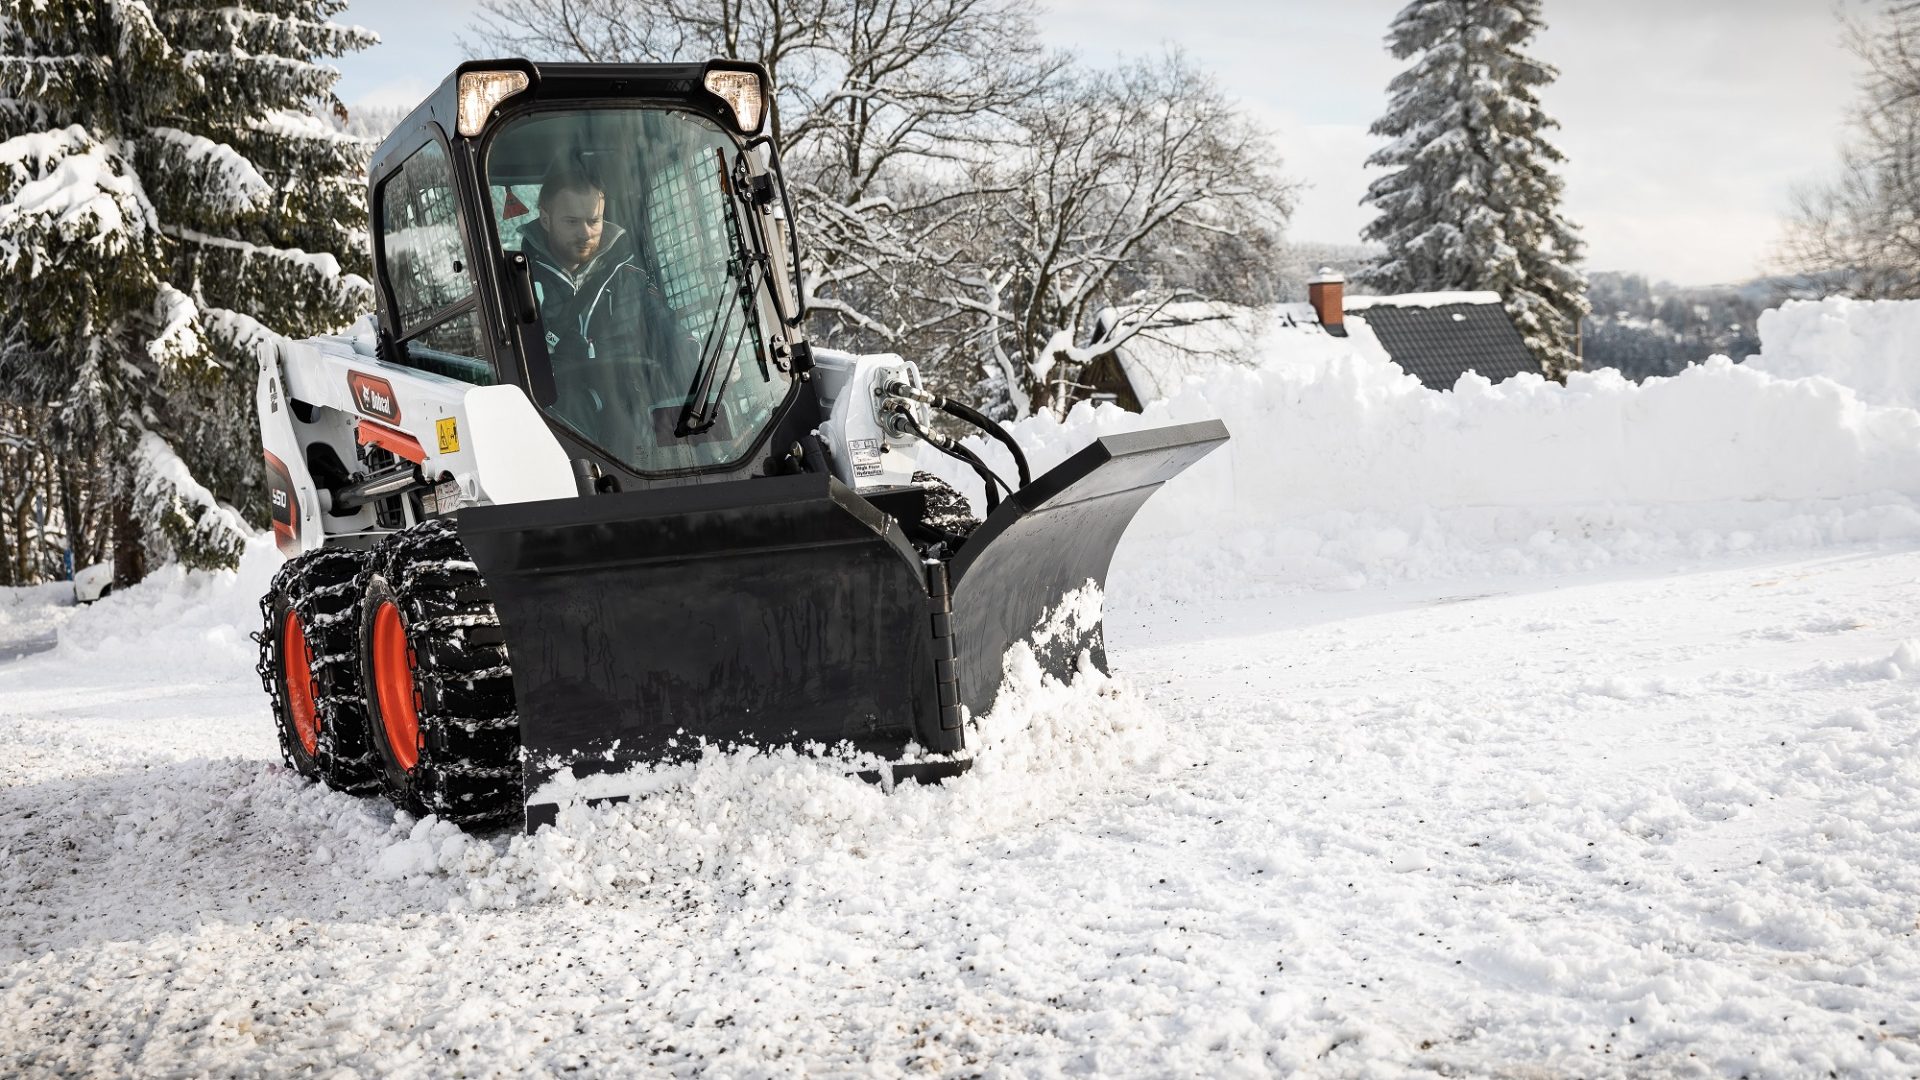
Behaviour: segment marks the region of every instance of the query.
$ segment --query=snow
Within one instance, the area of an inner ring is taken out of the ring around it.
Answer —
[[[1345,312],[1363,311],[1374,306],[1431,308],[1456,304],[1497,305],[1503,302],[1499,293],[1488,291],[1438,291],[1436,292],[1404,293],[1384,296],[1352,295],[1343,298],[1342,307]]]
[[[1761,313],[1758,325],[1763,350],[1745,362],[1750,366],[1784,377],[1825,376],[1851,388],[1864,400],[1878,404],[1920,408],[1920,379],[1914,371],[1920,360],[1920,304],[1895,301],[1861,301],[1837,298],[1818,301],[1787,301],[1782,307]]]
[[[179,148],[183,161],[207,168],[218,177],[217,195],[226,201],[216,207],[220,212],[234,214],[265,208],[273,196],[273,188],[249,161],[230,146],[192,133],[165,127],[156,127],[151,130],[152,137]]]
[[[1120,549],[1116,570],[1131,592],[1168,595],[1345,587],[1491,573],[1567,573],[1718,552],[1788,550],[1838,543],[1898,541],[1920,537],[1920,411],[1872,404],[1827,377],[1781,378],[1719,357],[1672,377],[1633,384],[1612,371],[1572,375],[1565,386],[1526,374],[1496,385],[1469,373],[1447,394],[1430,393],[1364,341],[1275,331],[1250,363],[1187,378],[1174,396],[1135,415],[1111,406],[1078,405],[1064,423],[1043,414],[1013,426],[1037,475],[1101,434],[1215,417],[1225,421],[1233,440],[1147,504]],[[931,466],[981,506],[981,484],[969,471],[941,460]],[[1011,459],[997,443],[970,443],[1000,475],[1013,476]]]
[[[162,283],[155,300],[155,316],[161,330],[147,343],[147,353],[155,360],[165,362],[199,355],[202,351],[202,343],[195,326],[201,316],[198,306],[193,299],[170,285]]]
[[[309,253],[297,248],[272,248],[255,245],[248,242],[219,237],[186,228],[178,228],[170,231],[176,238],[190,243],[233,251],[250,258],[271,258],[306,267],[319,276],[357,282],[364,286],[364,280],[352,274],[342,277],[338,259],[330,253]]]
[[[1096,319],[1095,338],[1106,341],[1121,339],[1113,351],[1128,382],[1142,401],[1155,401],[1180,385],[1189,376],[1203,373],[1226,363],[1243,362],[1251,341],[1263,330],[1266,319],[1274,317],[1255,308],[1225,302],[1199,301],[1168,304],[1151,311],[1125,314],[1114,309],[1103,309]]]
[[[137,512],[158,518],[156,532],[183,558],[190,547],[195,554],[230,565],[246,544],[251,531],[239,513],[217,501],[212,493],[195,479],[189,469],[163,437],[151,431],[141,432],[135,446],[135,505]]]
[[[1389,355],[1362,317],[1345,320],[1346,338],[1336,338],[1324,332],[1310,303],[1281,303],[1262,308],[1222,302],[1172,303],[1130,328],[1119,329],[1130,334],[1114,350],[1120,367],[1141,402],[1160,402],[1178,393],[1187,380],[1208,375],[1224,365],[1318,368],[1333,359],[1355,356],[1389,362]],[[1116,312],[1102,311],[1095,333],[1107,339],[1115,335]]]
[[[1920,672],[1919,412],[1864,402],[1837,383],[1715,363],[1638,387],[1604,376],[1427,393],[1362,356],[1224,372],[1186,385],[1149,420],[1223,414],[1236,441],[1149,503],[1103,596],[1085,589],[1060,606],[1061,623],[1105,609],[1114,676],[1047,682],[1024,648],[1009,653],[1002,704],[979,724],[973,770],[936,788],[868,786],[830,757],[728,752],[652,772],[654,794],[614,808],[566,808],[558,830],[480,837],[301,783],[279,764],[254,664],[258,596],[279,558],[260,536],[233,573],[170,572],[83,609],[51,589],[0,591],[0,1057],[18,1074],[235,1074],[1208,1075],[1908,1076],[1919,1070]],[[1039,464],[1128,419],[1084,409],[1064,423],[1022,425]],[[50,650],[9,659],[3,644],[52,636]]]
[[[25,134],[0,143],[0,168],[15,187],[9,200],[0,204],[0,237],[30,236],[42,231],[65,238],[85,242],[107,255],[117,254],[140,242],[142,235],[153,230],[153,212],[137,182],[123,172],[111,148],[77,125],[53,131]],[[16,240],[0,241],[0,255],[11,261],[28,256]]]
[[[271,554],[257,547],[242,575],[161,581],[73,615],[57,651],[0,667],[7,777],[0,952],[1,1049],[30,1072],[277,1073],[313,1066],[369,1073],[642,1068],[730,1073],[941,1072],[1241,1075],[1274,1071],[1486,1073],[1530,1064],[1554,1073],[1904,1074],[1916,1066],[1910,989],[1920,974],[1910,899],[1920,885],[1920,683],[1910,671],[1920,553],[1821,555],[1549,582],[1523,578],[1415,588],[1118,615],[1111,630],[1121,677],[1061,689],[1021,675],[974,773],[940,787],[883,792],[808,759],[719,754],[663,777],[659,794],[621,808],[580,812],[536,838],[476,838],[299,783],[275,763],[243,627]]]

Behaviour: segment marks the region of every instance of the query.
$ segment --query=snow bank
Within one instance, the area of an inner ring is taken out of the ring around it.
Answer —
[[[1920,301],[1858,301],[1840,298],[1819,301],[1787,301],[1782,307],[1762,313],[1757,324],[1763,351],[1746,361],[1747,365],[1783,377],[1824,376],[1854,390],[1864,402],[1920,409]]]
[[[59,626],[58,647],[67,659],[96,659],[126,667],[150,669],[156,684],[200,679],[216,680],[231,677],[236,670],[250,670],[257,660],[258,646],[250,637],[261,627],[260,599],[282,560],[269,533],[255,533],[245,542],[236,571],[189,571],[177,565],[162,567],[136,586],[116,591],[103,602],[77,609]],[[72,586],[61,583],[70,602]]]
[[[1665,557],[1920,538],[1920,411],[1872,404],[1830,378],[1787,378],[1718,357],[1677,377],[1634,384],[1609,371],[1574,376],[1565,387],[1527,374],[1497,385],[1469,374],[1449,393],[1432,393],[1388,362],[1330,339],[1316,356],[1264,357],[1255,367],[1231,366],[1186,379],[1179,393],[1137,415],[1109,406],[1078,406],[1064,423],[1038,416],[1015,427],[1038,473],[1101,434],[1217,417],[1232,431],[1233,441],[1149,501],[1122,549],[1120,571],[1157,562],[1151,583],[1134,574],[1119,601],[1138,589],[1355,587],[1376,581],[1489,573],[1557,573]],[[1898,363],[1899,339],[1867,333],[1858,361],[1834,352],[1832,362],[1845,370]],[[978,481],[942,464],[943,473],[980,504]],[[1011,463],[996,444],[977,447],[1004,476]]]

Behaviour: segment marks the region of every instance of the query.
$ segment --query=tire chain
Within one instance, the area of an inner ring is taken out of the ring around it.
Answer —
[[[414,661],[415,702],[422,745],[417,768],[401,782],[386,784],[389,796],[404,807],[463,825],[484,825],[508,820],[524,811],[519,723],[509,659],[499,620],[483,580],[450,521],[435,518],[390,536],[382,543],[358,583],[362,596],[373,574],[384,576],[399,607]]]
[[[314,757],[328,786],[357,795],[379,791],[378,766],[368,737],[366,708],[359,675],[357,649],[359,579],[367,559],[364,552],[332,547],[305,554],[288,561],[276,574],[260,605],[264,630],[252,636],[260,648],[256,670],[269,697],[276,723],[283,760],[298,771],[291,749],[297,737],[288,705],[281,697],[277,675],[279,662],[274,611],[277,598],[286,596],[307,637],[319,727]]]

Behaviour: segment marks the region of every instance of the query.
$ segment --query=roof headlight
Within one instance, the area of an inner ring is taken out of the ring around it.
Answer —
[[[526,89],[531,84],[528,75],[524,71],[507,70],[503,71],[468,71],[459,76],[457,130],[461,137],[474,137],[480,133],[489,117],[500,102]]]
[[[764,93],[758,75],[750,71],[713,70],[706,73],[704,83],[707,90],[724,100],[732,110],[737,127],[744,133],[753,133],[760,128],[764,110]]]

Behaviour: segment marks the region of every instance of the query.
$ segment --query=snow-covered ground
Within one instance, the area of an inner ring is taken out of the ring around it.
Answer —
[[[1714,366],[1642,390],[1598,379],[1415,396],[1388,373],[1334,361],[1317,371],[1236,371],[1160,409],[1160,420],[1215,407],[1236,431],[1234,453],[1160,496],[1113,574],[1109,618],[1115,678],[1042,686],[1016,661],[973,772],[941,787],[882,792],[812,758],[730,755],[661,773],[659,794],[622,807],[576,812],[540,836],[475,838],[299,782],[278,764],[248,638],[274,554],[257,543],[237,575],[162,578],[78,610],[51,587],[0,596],[0,1073],[122,1075],[997,1075],[1911,1076],[1920,1068],[1920,475],[1920,412],[1864,405],[1835,383]],[[1087,416],[1022,433],[1052,455],[1119,417]],[[1752,472],[1719,447],[1730,438],[1755,455]]]

